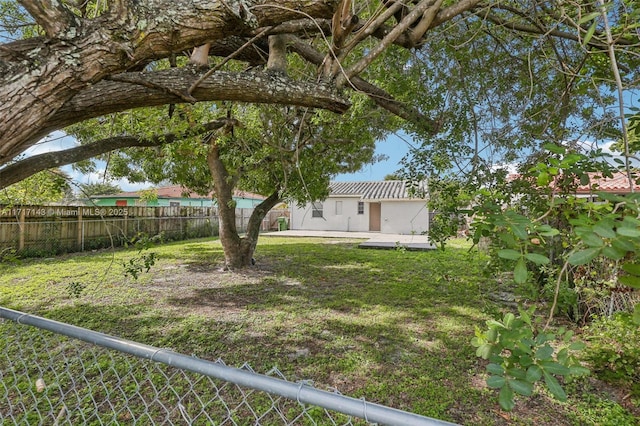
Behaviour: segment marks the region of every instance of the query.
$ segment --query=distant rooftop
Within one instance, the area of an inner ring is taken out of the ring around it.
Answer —
[[[172,185],[163,187],[153,188],[157,193],[158,198],[180,198],[203,199],[211,200],[213,196],[213,192],[206,195],[197,194],[179,185]],[[131,191],[129,192],[116,193],[118,194],[93,196],[92,198],[139,198],[144,191]],[[266,198],[264,196],[245,191],[236,190],[234,193],[234,197],[239,198],[255,199],[262,200]]]
[[[396,180],[390,180],[388,181],[348,182],[338,182],[332,181],[330,184],[330,194],[333,196],[357,196],[364,200],[376,200],[403,199],[420,198],[419,193],[425,191],[426,185],[424,182],[414,183],[408,181]],[[416,195],[411,194],[411,187],[419,191]]]
[[[590,180],[590,184],[578,186],[577,193],[588,193],[601,191],[602,192],[607,192],[620,194],[632,192],[627,173],[617,172],[610,178],[601,177],[601,174],[597,173],[589,173]],[[633,185],[634,191],[638,192],[640,190],[640,186],[635,181],[637,177],[633,177]]]
[[[631,193],[631,187],[626,173],[620,172],[614,172],[611,178],[606,177],[602,177],[602,174],[597,172],[588,172],[590,183],[589,184],[583,185],[578,185],[576,192],[578,194],[591,194],[595,192],[605,192],[619,194]],[[640,192],[640,186],[635,181],[637,177],[633,176],[633,188],[635,192]],[[509,180],[515,180],[522,176],[518,174],[510,174],[508,177]],[[553,186],[553,182],[549,184]]]

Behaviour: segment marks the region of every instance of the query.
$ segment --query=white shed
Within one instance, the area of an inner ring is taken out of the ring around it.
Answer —
[[[291,206],[290,229],[297,230],[312,230],[358,232],[377,232],[389,234],[418,234],[429,233],[429,213],[426,203],[426,187],[425,183],[413,184],[406,181],[395,180],[391,181],[357,182],[330,182],[330,194],[327,199],[307,204],[303,207]],[[416,189],[414,196],[410,188]]]

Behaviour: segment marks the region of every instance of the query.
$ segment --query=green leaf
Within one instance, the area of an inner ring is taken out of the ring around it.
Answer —
[[[585,173],[580,176],[580,184],[583,185],[587,185],[590,183],[590,179],[588,174]]]
[[[484,359],[488,359],[491,355],[493,347],[489,344],[484,344],[480,346],[479,346],[477,350],[476,351],[476,356],[480,357]]]
[[[518,309],[520,316],[520,317],[526,324],[531,325],[531,313],[526,310],[522,309],[519,305],[518,307]]]
[[[607,246],[602,249],[602,255],[610,259],[615,260],[619,260],[625,257],[626,253],[626,251],[621,250],[617,248],[611,246]]]
[[[510,313],[505,314],[503,318],[503,321],[506,328],[511,328],[511,326],[515,318],[514,314],[509,312]]]
[[[526,381],[514,379],[507,382],[509,386],[515,392],[521,395],[526,396],[530,396],[533,392],[533,384]]]
[[[568,361],[569,357],[569,352],[568,348],[563,348],[556,354],[557,361],[563,365],[566,365]]]
[[[580,25],[585,23],[591,21],[600,16],[600,12],[592,12],[582,17],[578,22]]]
[[[527,370],[526,379],[528,382],[533,383],[541,379],[542,375],[542,370],[539,366],[535,365],[531,365]]]
[[[633,288],[640,289],[640,277],[632,276],[628,275],[626,276],[619,276],[618,279],[619,282],[625,285]]]
[[[516,240],[512,234],[507,232],[502,232],[498,234],[498,237],[508,246],[513,246],[517,245],[517,241]]]
[[[506,326],[502,323],[498,321],[490,319],[491,320],[487,320],[486,323],[489,327],[494,328],[506,328]]]
[[[487,365],[486,370],[491,373],[497,375],[504,375],[505,370],[504,369],[501,365],[493,363],[491,363]]]
[[[552,347],[548,345],[545,345],[537,350],[535,354],[536,358],[537,358],[541,360],[548,360],[552,358],[553,352],[554,351]]]
[[[499,397],[499,403],[502,408],[506,411],[511,411],[515,405],[513,397],[513,393],[512,389],[508,386],[503,386],[500,392]]]
[[[600,236],[599,236],[594,232],[588,232],[581,235],[580,236],[580,237],[585,244],[590,247],[602,247],[604,244],[604,242]]]
[[[633,251],[635,250],[635,246],[634,241],[624,237],[618,237],[620,238],[613,239],[611,242],[612,246],[617,249],[623,251],[627,252],[628,251]]]
[[[560,385],[556,378],[547,372],[543,370],[544,380],[549,390],[553,396],[557,399],[561,401],[567,401],[567,396],[563,389]]]
[[[589,369],[585,367],[577,365],[578,366],[573,366],[569,367],[570,371],[570,376],[587,376],[591,373]]]
[[[574,334],[575,333],[571,330],[566,330],[568,331],[564,332],[563,340],[565,343],[569,343]]]
[[[499,250],[497,254],[500,258],[512,260],[519,260],[522,256],[522,254],[518,251],[511,249],[501,249],[503,250]]]
[[[605,219],[600,221],[593,226],[593,232],[604,238],[615,238],[616,234],[613,228],[613,223],[610,219]]]
[[[578,351],[582,350],[586,348],[586,344],[584,342],[578,341],[570,344],[569,347],[570,350]]]
[[[547,230],[541,230],[542,227],[541,227],[536,231],[540,234],[539,235],[546,237],[552,237],[560,234],[560,231],[557,229],[549,227],[551,229]]]
[[[636,228],[640,226],[640,220],[635,218],[636,217],[628,216],[624,216],[622,222],[624,228]],[[633,195],[629,195],[630,198]]]
[[[517,238],[521,240],[526,240],[528,239],[528,235],[526,229],[526,227],[518,224],[512,224],[511,226],[511,230],[516,237]]]
[[[497,340],[498,336],[498,332],[497,328],[490,328],[487,332],[486,336],[486,340],[490,343],[495,343]]]
[[[632,275],[636,276],[640,276],[640,264],[634,263],[626,263],[622,265],[622,269],[626,272]]]
[[[567,375],[571,372],[569,368],[561,364],[554,361],[543,361],[538,364],[543,370],[545,372],[561,375]]]
[[[543,187],[548,185],[550,181],[550,179],[549,174],[545,172],[541,172],[537,177],[537,185]]]
[[[640,303],[637,303],[634,308],[633,319],[634,323],[640,325]]]
[[[518,284],[522,284],[526,282],[528,274],[525,262],[523,258],[520,258],[517,263],[514,270],[514,281]]]
[[[600,199],[610,201],[616,203],[621,202],[625,202],[626,200],[624,197],[616,194],[604,192],[596,192],[596,194]]]
[[[523,370],[519,368],[512,368],[507,370],[507,374],[512,377],[516,379],[524,380],[526,377],[526,371]]]
[[[590,26],[587,31],[587,32],[584,37],[582,43],[586,46],[589,42],[590,40],[593,36],[595,32],[597,24],[597,21],[594,21]]]
[[[544,143],[542,147],[543,149],[555,154],[563,154],[566,152],[566,148],[563,147],[563,146],[551,143]]]
[[[501,388],[505,385],[506,381],[505,377],[493,375],[489,376],[486,380],[487,385],[491,388]]]
[[[640,230],[630,227],[618,227],[616,231],[619,235],[632,238],[636,238],[640,237]]]
[[[575,266],[584,264],[588,263],[592,260],[599,254],[600,250],[599,248],[588,248],[590,249],[581,250],[574,253],[570,256],[567,260],[570,264]]]
[[[536,264],[540,265],[544,265],[549,263],[550,261],[548,257],[544,255],[536,253],[526,253],[525,256],[526,259]]]

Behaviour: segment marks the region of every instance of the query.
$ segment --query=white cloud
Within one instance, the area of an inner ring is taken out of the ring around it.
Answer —
[[[74,170],[70,165],[62,167],[62,170],[77,184],[100,183],[104,181],[104,175],[103,171],[87,173],[81,173],[80,171]],[[125,177],[117,180],[109,180],[108,183],[119,186],[123,192],[136,191],[153,187],[154,185],[148,182],[142,183],[131,183]]]
[[[77,141],[73,138],[60,131],[55,131],[35,144],[24,152],[24,155],[28,157],[44,153],[53,152],[72,148],[78,145]]]
[[[75,139],[61,131],[55,131],[35,144],[23,153],[26,157],[69,149],[79,145]],[[60,168],[77,184],[95,183],[104,181],[104,170],[88,173],[82,173],[78,170],[74,170],[71,165],[67,165]],[[154,186],[150,183],[131,183],[125,178],[108,182],[119,186],[124,191],[135,191],[149,188]],[[105,162],[98,162],[97,166],[103,169],[105,166]]]

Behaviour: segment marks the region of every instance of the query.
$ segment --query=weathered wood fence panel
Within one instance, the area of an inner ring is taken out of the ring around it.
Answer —
[[[198,219],[200,229],[197,236],[214,235],[217,225],[215,211],[193,208],[187,210],[157,211],[163,208],[136,207],[118,208],[112,207],[61,206],[17,206],[0,209],[0,250],[13,250],[34,255],[44,255],[121,245],[140,233],[155,235],[165,230],[167,239],[187,238],[181,230],[184,226],[184,222]],[[176,218],[181,222],[168,225],[162,224],[164,217]]]
[[[29,255],[51,255],[66,252],[81,251],[121,245],[135,237],[143,234],[151,236],[160,235],[167,240],[175,240],[218,235],[218,216],[216,207],[141,207],[41,206],[24,206],[4,207],[0,206],[0,259],[3,252],[14,251]],[[271,211],[263,222],[262,230],[277,229],[277,217],[288,216],[288,211]],[[253,209],[236,209],[236,224],[239,232],[244,232]]]

